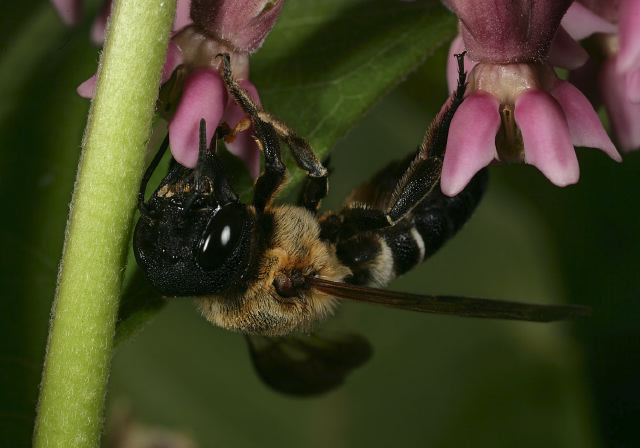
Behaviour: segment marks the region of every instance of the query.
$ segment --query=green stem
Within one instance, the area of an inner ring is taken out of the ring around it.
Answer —
[[[123,274],[138,185],[140,181],[169,33],[175,9],[175,0],[120,0],[115,2],[107,37],[98,72],[97,93],[90,110],[69,218],[53,310],[34,436],[35,447],[98,447],[100,439],[104,401]]]

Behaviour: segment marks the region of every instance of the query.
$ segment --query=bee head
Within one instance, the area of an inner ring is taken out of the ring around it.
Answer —
[[[147,203],[141,198],[140,204],[141,214],[134,233],[134,246],[136,259],[153,285],[165,295],[180,296],[215,294],[237,285],[247,272],[251,256],[255,219],[253,210],[240,202],[228,183],[215,152],[207,150],[203,128],[201,127],[201,144],[199,160],[195,169],[189,169],[175,163]],[[160,152],[150,169],[154,169],[160,157]],[[145,176],[148,181],[149,170]]]
[[[228,290],[218,295],[204,297],[199,300],[200,309],[207,319],[218,326],[245,333],[273,336],[283,335],[295,331],[309,330],[315,322],[332,313],[337,299],[308,286],[306,279],[314,276],[339,282],[352,272],[337,259],[333,246],[319,239],[319,224],[310,212],[300,207],[284,205],[272,208],[257,218],[255,229],[257,243],[261,248],[250,275],[250,280],[242,290]]]

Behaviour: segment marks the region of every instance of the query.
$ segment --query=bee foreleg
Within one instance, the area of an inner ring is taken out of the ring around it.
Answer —
[[[261,213],[271,201],[278,190],[282,185],[286,174],[286,168],[281,158],[278,134],[273,125],[261,119],[259,115],[260,109],[239,85],[232,75],[229,54],[222,54],[222,76],[226,87],[237,103],[250,118],[254,128],[254,136],[260,149],[264,153],[265,163],[265,170],[258,178],[255,185],[253,202],[257,211]]]
[[[321,200],[326,196],[328,189],[328,171],[317,158],[307,141],[300,137],[289,127],[257,106],[232,76],[229,54],[222,54],[222,76],[227,89],[238,104],[249,117],[253,125],[256,140],[265,157],[265,172],[256,182],[254,197],[254,204],[260,212],[267,205],[284,180],[286,168],[282,162],[278,140],[279,137],[288,145],[298,166],[307,172],[309,178],[308,187],[305,191],[303,202],[303,206],[312,211],[316,211]]]

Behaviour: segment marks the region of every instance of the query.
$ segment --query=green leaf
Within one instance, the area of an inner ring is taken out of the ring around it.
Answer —
[[[320,2],[298,1],[288,3],[279,22],[261,50],[252,59],[253,80],[259,90],[264,107],[289,124],[310,142],[319,156],[324,156],[347,131],[385,94],[404,79],[440,47],[449,43],[455,34],[455,18],[436,1],[405,2],[387,1],[354,1],[333,0]],[[304,174],[298,170],[291,170],[292,178],[297,180]]]

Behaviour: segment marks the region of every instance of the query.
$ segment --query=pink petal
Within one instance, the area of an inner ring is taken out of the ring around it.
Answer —
[[[176,11],[173,26],[173,30],[177,31],[191,24],[192,22],[190,15],[191,0],[177,0]]]
[[[600,88],[604,103],[608,113],[612,126],[620,147],[625,151],[629,151],[640,148],[640,103],[632,103],[627,96],[627,90],[624,82],[624,75],[620,75],[616,69],[616,58],[605,61],[603,64],[600,79]]]
[[[581,67],[588,60],[589,56],[587,52],[561,27],[558,31],[552,43],[549,55],[549,61],[551,65],[569,69],[575,69]]]
[[[626,87],[628,95],[629,100],[634,103],[640,103],[640,66],[639,68],[631,70],[626,73]]]
[[[564,16],[561,23],[562,27],[566,30],[571,37],[576,40],[581,40],[593,34],[598,33],[613,34],[617,31],[616,26],[590,10],[577,1],[574,1]]]
[[[82,0],[51,0],[54,7],[58,13],[63,22],[67,25],[76,25],[80,21],[82,14],[83,10],[82,5]]]
[[[177,67],[183,63],[183,54],[181,50],[173,41],[169,41],[165,63],[163,67],[163,71],[161,81],[161,83],[165,83],[171,76],[173,72]]]
[[[634,68],[640,69],[640,1],[636,0],[621,0],[619,8],[619,49],[617,67],[618,71],[623,72],[630,70]]]
[[[570,83],[566,81],[560,80],[550,93],[559,103],[565,115],[571,138],[571,141],[574,146],[581,146],[601,149],[614,160],[621,161],[621,157],[611,140],[604,129],[595,111],[585,96],[575,87]]]
[[[479,91],[473,93],[464,100],[455,113],[451,122],[442,170],[441,185],[442,192],[448,196],[453,196],[459,193],[479,170],[490,163],[497,155],[495,143],[495,137],[500,125],[499,104],[496,98],[484,92]]]
[[[95,96],[96,86],[96,73],[88,79],[79,85],[76,90],[79,96],[89,99],[93,98]]]
[[[577,158],[573,147],[571,143],[569,131],[564,115],[560,106],[550,95],[543,91],[531,89],[522,93],[515,101],[515,120],[521,131],[524,144],[525,162],[535,166],[553,183],[561,187],[578,182],[579,177],[579,168]]]
[[[210,141],[222,117],[227,101],[227,93],[223,82],[217,71],[206,69],[201,69],[191,73],[185,81],[184,90],[175,114],[169,123],[169,134],[172,154],[177,162],[189,168],[195,168],[198,159],[199,139],[199,122],[203,117],[206,122],[206,131],[207,141]]]
[[[260,168],[260,151],[253,137],[253,129],[250,128],[245,131],[238,133],[233,141],[226,143],[228,150],[233,154],[240,158],[245,164],[249,172],[253,179],[257,178]],[[243,118],[247,118],[247,116],[234,100],[230,98],[222,121],[226,122],[231,128],[235,127]],[[256,88],[249,80],[240,80],[239,84],[248,94],[251,99],[259,106],[261,105],[258,93]]]
[[[91,39],[95,44],[99,45],[103,43],[105,38],[105,34],[107,22],[110,15],[111,14],[112,0],[106,0],[100,12],[93,22],[91,29]]]

